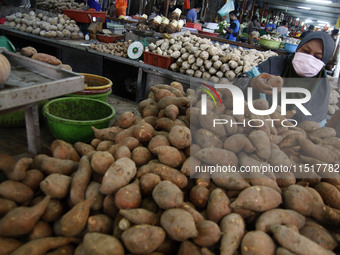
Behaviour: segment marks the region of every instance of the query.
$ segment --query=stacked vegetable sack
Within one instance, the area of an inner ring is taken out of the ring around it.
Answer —
[[[217,43],[213,44],[209,39],[204,39],[190,33],[191,32],[187,32],[183,35],[172,35],[170,39],[166,39],[160,40],[155,43],[151,43],[145,50],[155,53],[159,55],[168,56],[174,58],[175,62],[169,67],[173,71],[204,79],[216,83],[226,83],[234,79],[239,73],[250,71],[252,67],[256,66],[272,56],[276,56],[277,54],[271,51],[261,52],[254,49],[249,50],[245,50],[241,47],[236,48],[232,48],[227,44],[223,44],[221,45]]]
[[[9,179],[0,183],[0,244],[1,254],[125,254],[236,254],[333,254],[340,240],[340,181],[339,174],[331,171],[330,167],[321,173],[308,175],[309,178],[297,179],[293,173],[260,175],[256,172],[245,176],[237,174],[226,174],[222,177],[203,173],[195,178],[190,178],[190,162],[200,165],[241,165],[250,166],[271,164],[275,166],[307,163],[311,165],[340,162],[340,139],[335,137],[334,128],[320,128],[316,122],[304,122],[295,127],[265,126],[261,128],[221,126],[215,129],[205,124],[215,117],[238,121],[264,118],[252,115],[247,109],[245,116],[232,116],[231,105],[231,95],[226,90],[219,90],[224,105],[216,108],[212,101],[207,102],[208,115],[200,115],[200,105],[201,90],[189,90],[185,93],[180,83],[174,82],[169,85],[157,85],[152,87],[148,98],[138,105],[142,118],[130,112],[121,114],[114,126],[104,129],[93,129],[96,138],[89,144],[78,142],[73,145],[56,139],[51,146],[51,155],[38,155],[33,158],[22,158],[16,162],[12,157],[5,155],[0,156],[0,168]],[[254,107],[258,109],[268,109],[267,101],[255,100]],[[285,119],[276,111],[265,119]],[[190,116],[193,123],[202,127],[189,129]]]
[[[84,9],[85,5],[85,3],[80,3],[76,2],[73,0],[38,0],[35,7],[36,8],[47,11],[55,13],[63,13],[63,10],[66,9],[76,9],[80,10]]]
[[[41,13],[37,13],[31,10],[29,13],[18,12],[8,16],[6,16],[6,21],[3,25],[7,25],[21,31],[34,34],[49,38],[78,38],[83,36],[81,31],[80,33],[80,29],[74,20],[71,20],[68,16],[60,14],[58,15],[50,13],[45,14]]]

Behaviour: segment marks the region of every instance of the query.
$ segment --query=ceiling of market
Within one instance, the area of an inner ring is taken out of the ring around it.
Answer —
[[[263,0],[268,3],[269,7],[277,9],[287,13],[288,15],[299,18],[304,22],[318,26],[324,26],[326,21],[329,23],[330,27],[334,27],[340,14],[340,0],[332,0],[332,2],[324,0],[288,0],[284,1],[278,0]]]

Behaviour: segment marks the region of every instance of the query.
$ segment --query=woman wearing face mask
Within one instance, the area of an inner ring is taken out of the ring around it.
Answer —
[[[278,56],[272,57],[259,65],[253,68],[248,72],[240,75],[238,78],[245,78],[243,79],[237,79],[234,84],[242,89],[245,94],[248,86],[254,88],[254,100],[256,97],[265,97],[271,105],[271,96],[273,87],[278,87],[278,91],[282,87],[294,87],[308,89],[311,93],[311,99],[302,105],[313,115],[306,115],[292,105],[287,105],[287,110],[297,110],[293,118],[299,123],[308,120],[319,122],[320,126],[324,126],[326,122],[330,89],[325,70],[325,65],[331,58],[334,50],[335,44],[331,36],[323,32],[315,32],[308,34],[303,38],[298,46],[296,53],[289,56]],[[288,93],[286,98],[294,99],[306,97],[300,93]],[[276,76],[275,83],[270,84],[268,80]],[[281,95],[278,95],[279,105]]]

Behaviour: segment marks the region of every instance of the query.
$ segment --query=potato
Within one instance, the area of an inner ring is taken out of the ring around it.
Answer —
[[[131,156],[132,159],[135,163],[138,166],[147,164],[152,158],[150,151],[147,148],[143,147],[138,147],[134,149],[133,150]]]
[[[270,236],[265,233],[261,231],[251,231],[247,233],[246,233],[242,240],[241,247],[241,251],[243,255],[252,255],[257,254],[266,255],[264,254],[273,255],[275,252],[275,245],[273,241],[270,237]]]
[[[168,138],[171,144],[178,149],[183,149],[190,146],[191,142],[191,133],[189,128],[181,126],[175,126],[170,130]]]
[[[263,212],[278,207],[282,202],[281,194],[278,192],[268,187],[262,186],[253,186],[249,187],[242,191],[234,202],[230,204],[230,208],[233,209],[241,208],[255,211],[259,212]]]
[[[224,217],[221,222],[220,225],[221,230],[222,234],[221,243],[220,247],[221,255],[232,255],[239,247],[241,243],[241,241],[245,232],[245,224],[243,219],[240,215],[235,213],[231,213]]]
[[[198,222],[196,226],[199,233],[197,237],[193,239],[194,243],[200,246],[205,247],[211,246],[219,241],[221,235],[219,227],[215,222],[207,220],[202,221]]]
[[[20,53],[23,55],[27,57],[31,57],[36,54],[37,54],[37,50],[34,48],[30,46],[26,47],[25,47],[20,50]]]
[[[109,152],[103,151],[98,151],[94,153],[91,159],[91,166],[94,171],[99,174],[103,174],[104,175],[105,173],[112,164],[114,162],[114,158],[113,157]]]
[[[179,207],[183,202],[183,194],[181,190],[174,184],[172,182],[168,181],[164,180],[166,181],[162,181],[158,184],[157,184],[153,190],[152,195],[154,200],[159,207],[163,209],[167,209]]]
[[[104,234],[100,233],[88,233],[84,236],[83,243],[83,249],[86,255],[87,254],[95,254],[99,255],[112,254],[113,250],[115,255],[123,255],[125,254],[123,246],[117,238],[111,235]]]
[[[305,224],[305,218],[300,214],[292,210],[286,209],[273,209],[263,213],[258,219],[256,222],[256,230],[262,231],[267,233],[270,232],[270,226],[279,224],[282,225],[293,225],[297,227],[297,229],[301,229]]]
[[[207,219],[216,222],[216,223],[220,221],[223,217],[231,212],[229,205],[230,202],[229,199],[223,191],[223,190],[219,188],[215,188],[210,194],[206,211],[207,211]]]
[[[59,174],[51,174],[45,178],[40,184],[40,188],[44,193],[52,198],[61,199],[67,196],[69,193],[71,182],[71,177],[65,175]]]
[[[131,253],[138,254],[148,254],[154,251],[162,244],[164,240],[166,235],[163,229],[159,227],[155,226],[145,225],[136,225],[123,232],[122,236],[122,240],[125,246]]]
[[[120,209],[137,208],[140,206],[142,198],[139,186],[139,181],[137,180],[131,184],[127,185],[126,186],[121,188],[116,192],[115,197],[115,203],[116,207]]]
[[[135,164],[131,159],[127,158],[121,158],[115,162],[110,167],[105,174],[102,182],[100,190],[103,194],[107,194],[107,195],[115,193],[117,190],[126,185],[135,177],[136,173],[136,168]]]
[[[47,205],[50,199],[49,197],[45,197],[42,201],[35,205],[31,207],[19,207],[15,208],[9,212],[3,217],[1,218],[0,223],[0,235],[4,237],[10,237],[23,235],[29,233],[33,228],[45,211]]]
[[[182,209],[167,209],[162,215],[160,221],[160,223],[163,228],[169,236],[173,239],[177,241],[184,241],[190,238],[194,238],[194,237],[198,236],[198,232],[195,226],[195,223],[193,218],[189,213]]]
[[[307,238],[303,236],[291,229],[282,225],[273,225],[269,228],[273,234],[276,241],[283,247],[294,253],[299,254],[335,254],[329,250],[327,250],[322,247],[316,243]]]

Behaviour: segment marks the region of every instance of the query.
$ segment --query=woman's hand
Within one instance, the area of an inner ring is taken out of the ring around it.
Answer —
[[[274,76],[266,73],[263,73],[258,76],[253,78],[250,83],[250,86],[254,88],[256,90],[262,93],[270,95],[272,94],[272,91],[273,87],[277,87],[278,89],[278,91],[280,91],[282,86],[283,86],[283,81],[282,77],[278,76]]]

